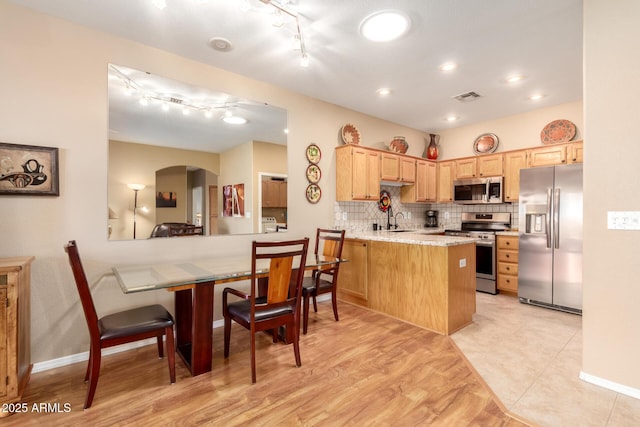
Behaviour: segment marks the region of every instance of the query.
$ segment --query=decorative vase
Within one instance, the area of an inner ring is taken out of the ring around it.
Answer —
[[[425,150],[422,157],[432,160],[436,160],[438,156],[438,143],[440,136],[436,134],[429,134],[430,140],[428,144],[426,144]],[[426,143],[426,138],[424,142]]]
[[[394,137],[389,146],[389,149],[397,153],[404,154],[407,152],[409,146],[404,136],[394,136]]]

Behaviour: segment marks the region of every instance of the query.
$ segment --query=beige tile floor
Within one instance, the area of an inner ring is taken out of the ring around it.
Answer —
[[[479,373],[510,411],[544,427],[580,426],[611,427],[640,426],[640,400],[617,393],[580,380],[582,337],[581,316],[523,304],[514,297],[477,293],[477,312],[474,316],[474,323],[451,336],[454,341]]]

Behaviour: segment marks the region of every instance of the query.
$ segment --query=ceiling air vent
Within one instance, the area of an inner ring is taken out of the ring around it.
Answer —
[[[474,91],[468,91],[470,92],[463,93],[452,97],[460,102],[467,102],[472,101],[480,97],[481,97],[481,95]]]
[[[182,104],[183,102],[183,100],[178,98],[170,97],[169,100],[170,103],[178,104]]]

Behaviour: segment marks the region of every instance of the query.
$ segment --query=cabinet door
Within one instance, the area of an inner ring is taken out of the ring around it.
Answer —
[[[434,162],[427,162],[427,194],[426,201],[433,202],[437,202],[437,164]]]
[[[416,160],[410,158],[404,157],[399,157],[400,165],[400,181],[408,183],[413,183],[416,179]]]
[[[380,156],[380,179],[387,181],[398,181],[400,178],[400,160],[398,156],[394,154],[388,153],[382,153]]]
[[[568,145],[568,154],[567,152],[568,159],[568,163],[583,163],[583,142],[576,142]]]
[[[549,146],[529,150],[528,155],[529,167],[535,167],[557,165],[566,164],[566,145],[559,145],[557,146]]]
[[[477,165],[476,158],[469,158],[465,159],[455,160],[455,179],[471,178],[475,178],[477,174]]]
[[[354,149],[352,159],[352,198],[355,200],[367,200],[370,198],[368,186],[369,184],[369,170],[368,172],[369,156],[370,152],[363,149]]]
[[[278,187],[279,192],[278,199],[278,206],[284,208],[288,207],[287,206],[287,182],[285,181],[280,181]]]
[[[520,170],[527,167],[527,153],[524,149],[523,151],[518,151],[506,153],[504,155],[504,200],[510,202],[516,202],[519,198],[519,188]]]
[[[367,306],[368,296],[368,245],[366,241],[354,239],[345,239],[343,248],[342,257],[349,260],[345,263],[341,263],[339,270],[338,285],[338,294],[347,301],[358,303]]]
[[[437,189],[438,187],[437,196],[438,202],[452,202],[453,190],[454,162],[449,161],[447,162],[442,162],[438,163],[438,178]]]
[[[377,201],[380,196],[380,157],[378,152],[372,151],[368,151],[367,154],[367,171],[366,171],[368,175],[366,180],[367,182],[367,200],[373,200]]]
[[[477,164],[478,174],[480,177],[503,176],[503,154],[495,154],[491,155],[482,156],[477,158]]]
[[[0,337],[3,341],[0,345],[0,377],[3,381],[0,381],[0,397],[3,397],[7,395],[7,383],[6,379],[8,374],[7,369],[8,358],[7,333],[7,289],[6,286],[0,288]],[[6,274],[0,276],[0,281],[4,280],[6,284]]]
[[[262,207],[277,207],[277,201],[279,197],[277,183],[269,179],[262,181]]]

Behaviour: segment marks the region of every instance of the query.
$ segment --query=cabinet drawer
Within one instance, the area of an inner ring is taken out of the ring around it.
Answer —
[[[498,262],[498,273],[501,275],[512,275],[517,276],[518,274],[518,264],[516,263]]]
[[[498,275],[497,286],[500,291],[501,290],[513,292],[518,293],[518,279],[516,276],[512,276]]]
[[[499,249],[519,250],[518,249],[518,237],[516,236],[498,236],[497,243],[498,250]]]
[[[498,262],[518,263],[518,251],[506,250],[499,250],[497,254],[497,258]]]

